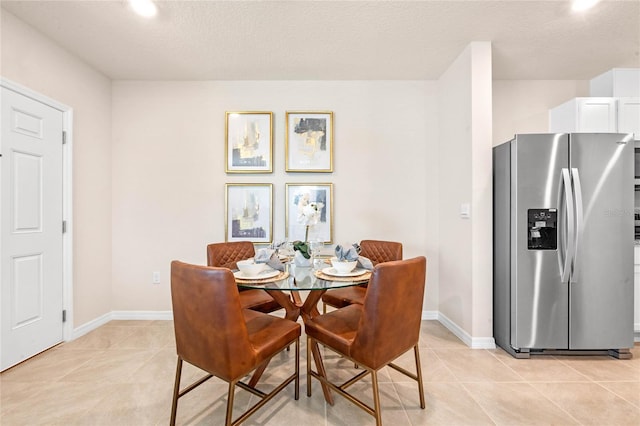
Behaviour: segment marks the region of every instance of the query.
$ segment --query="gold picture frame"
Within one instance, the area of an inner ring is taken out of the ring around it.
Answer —
[[[268,111],[247,111],[245,112],[226,112],[225,117],[225,167],[226,173],[272,173],[273,169],[273,113]]]
[[[273,234],[273,184],[267,183],[242,184],[237,183],[227,183],[225,193],[225,241],[249,241],[255,243],[271,243]]]
[[[331,244],[333,240],[333,183],[286,183],[285,212],[285,237],[291,241],[299,240],[302,241],[319,240],[325,243]],[[308,234],[307,232],[303,208],[311,203],[315,203],[319,215],[317,223],[310,226]]]
[[[308,112],[302,111],[286,111],[285,147],[285,172],[329,173],[333,172],[333,152],[334,146],[333,127],[333,111]]]

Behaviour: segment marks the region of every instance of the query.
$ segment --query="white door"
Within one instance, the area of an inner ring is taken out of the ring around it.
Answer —
[[[63,251],[62,228],[63,212],[62,149],[63,113],[58,110],[2,86],[1,91],[1,155],[0,182],[1,188],[0,203],[2,236],[0,241],[1,313],[0,371],[18,363],[62,341],[63,337]]]

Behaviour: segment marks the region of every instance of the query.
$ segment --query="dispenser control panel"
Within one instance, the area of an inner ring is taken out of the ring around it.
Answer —
[[[528,236],[528,250],[557,250],[557,209],[528,209],[528,224],[527,228]]]

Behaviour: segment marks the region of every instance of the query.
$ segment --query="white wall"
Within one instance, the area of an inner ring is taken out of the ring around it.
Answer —
[[[589,81],[583,80],[578,81],[572,80],[531,80],[525,81],[499,80],[493,82],[493,145],[498,145],[511,139],[517,133],[543,133],[548,132],[548,110],[576,97],[589,96]]]
[[[471,198],[472,216],[472,290],[473,304],[471,336],[475,339],[473,345],[481,345],[480,340],[485,339],[488,345],[492,345],[493,327],[493,244],[492,225],[493,219],[492,174],[492,55],[490,42],[473,42],[471,46],[471,86],[472,136],[471,140],[472,160]]]
[[[440,181],[442,185],[439,198],[440,224],[439,244],[440,268],[439,312],[470,345],[491,345],[492,327],[492,314],[491,163],[491,47],[488,42],[472,42],[458,57],[439,79],[440,165]],[[461,204],[471,204],[471,219],[460,218]]]
[[[471,171],[472,167],[471,136],[472,127],[471,104],[471,57],[468,46],[441,77],[439,81],[439,167],[439,179],[442,184],[437,205],[440,226],[439,239],[439,266],[440,282],[438,310],[458,326],[470,334],[472,330],[472,318],[471,221],[460,218],[459,211],[461,203],[471,203]]]
[[[77,327],[112,311],[170,310],[168,285],[169,263],[173,258],[204,264],[206,243],[224,240],[224,182],[274,182],[275,237],[284,236],[284,183],[289,182],[333,182],[335,186],[335,241],[346,242],[369,238],[399,240],[405,244],[405,258],[425,254],[429,264],[424,310],[440,312],[471,337],[486,337],[492,301],[487,285],[491,261],[486,235],[490,232],[487,177],[492,164],[486,138],[497,144],[507,140],[515,133],[547,131],[548,109],[573,97],[588,95],[588,81],[506,81],[486,82],[491,59],[484,44],[475,42],[464,51],[438,82],[422,81],[325,82],[320,81],[188,82],[114,82],[2,9],[1,75],[74,108],[74,322]],[[265,175],[226,175],[224,171],[224,112],[228,110],[270,110],[274,112],[275,173]],[[335,172],[331,174],[284,174],[284,114],[286,110],[332,110],[335,114]],[[472,203],[472,220],[459,219],[459,207],[462,202]],[[151,271],[161,271],[161,285],[151,285]]]
[[[0,73],[3,77],[20,84],[73,108],[73,168],[74,268],[73,277],[74,325],[78,326],[110,311],[111,271],[111,83],[109,79],[84,63],[8,12],[0,8],[1,22]]]
[[[438,156],[436,83],[424,81],[382,81],[362,82],[340,81],[126,82],[113,83],[113,297],[113,310],[170,310],[169,277],[170,261],[174,259],[205,264],[206,244],[224,240],[224,183],[257,182],[274,183],[274,231],[276,238],[284,236],[284,183],[309,182],[334,182],[334,242],[354,242],[366,238],[396,240],[403,242],[405,258],[426,254],[429,264],[424,310],[435,310],[437,306]],[[284,173],[284,122],[286,110],[330,110],[334,112],[334,174]],[[274,174],[226,175],[224,167],[224,132],[225,111],[274,111]],[[161,285],[151,285],[152,270],[161,272]]]

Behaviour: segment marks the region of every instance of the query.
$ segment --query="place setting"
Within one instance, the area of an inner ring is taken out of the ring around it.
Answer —
[[[237,262],[238,270],[233,272],[235,279],[237,283],[269,283],[279,281],[288,277],[289,275],[275,250],[269,249],[262,249],[257,251],[255,256],[249,259],[243,260]]]
[[[360,249],[356,243],[349,246],[337,245],[335,248],[335,256],[329,259],[331,265],[315,271],[315,276],[320,279],[336,281],[365,281],[370,278],[373,265],[371,261],[365,257],[359,255]]]

